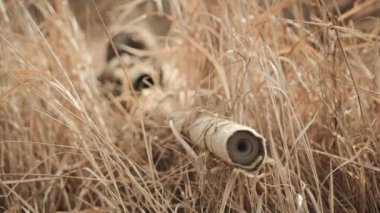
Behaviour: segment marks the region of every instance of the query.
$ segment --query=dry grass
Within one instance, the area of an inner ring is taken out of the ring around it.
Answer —
[[[80,26],[65,1],[41,0],[32,1],[0,0],[0,207],[10,212],[142,212],[264,212],[380,212],[380,42],[380,19],[366,18],[359,13],[379,5],[376,1],[359,1],[340,12],[330,5],[330,11],[335,11],[336,19],[330,17],[324,1],[311,1],[304,4],[310,10],[304,10],[300,1],[227,1],[198,1],[180,8],[175,3],[173,15],[168,17],[173,23],[168,39],[172,45],[161,48],[161,54],[175,59],[180,78],[161,90],[171,95],[173,104],[184,109],[204,109],[253,127],[266,138],[269,157],[261,170],[256,174],[247,174],[224,164],[203,150],[195,149],[195,160],[177,141],[171,132],[164,114],[158,109],[143,110],[145,102],[139,100],[138,94],[131,99],[139,103],[132,111],[126,111],[112,104],[100,94],[95,78],[102,66],[101,49],[105,44],[106,34],[93,4],[76,5]],[[109,22],[124,23],[119,18],[122,11],[128,11],[127,5],[115,7],[100,0],[98,6],[109,30]],[[32,3],[38,8],[40,20],[33,20],[29,10]],[[179,98],[179,94],[192,90],[196,95],[192,100]],[[311,18],[304,19],[303,12],[309,13]],[[144,16],[133,20],[144,20]],[[380,14],[378,9],[372,15]]]

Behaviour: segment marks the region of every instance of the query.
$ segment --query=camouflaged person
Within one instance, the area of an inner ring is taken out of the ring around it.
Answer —
[[[107,44],[106,55],[106,66],[98,77],[98,81],[103,85],[102,89],[106,96],[112,95],[114,97],[118,97],[124,95],[131,95],[132,89],[137,92],[141,91],[144,89],[152,87],[155,83],[159,82],[159,67],[156,66],[153,58],[148,56],[149,55],[148,51],[155,49],[157,45],[152,36],[148,31],[141,27],[131,26],[132,27],[127,27],[114,34],[111,41]]]

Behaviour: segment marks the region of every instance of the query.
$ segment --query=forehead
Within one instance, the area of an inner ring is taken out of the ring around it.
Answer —
[[[139,56],[123,54],[124,55],[118,55],[121,57],[115,57],[110,60],[106,65],[109,69],[115,69],[120,66],[130,67],[134,67],[139,65],[141,64],[145,66],[150,66],[152,67],[157,66],[158,62],[156,58],[157,57],[153,55],[145,56]]]

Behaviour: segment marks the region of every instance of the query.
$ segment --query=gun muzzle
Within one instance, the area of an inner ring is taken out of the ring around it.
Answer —
[[[203,114],[185,113],[174,113],[172,117],[174,121],[175,126],[188,138],[190,143],[197,145],[208,150],[213,154],[227,163],[247,170],[254,171],[259,169],[265,158],[266,154],[265,143],[265,139],[253,129],[247,126],[242,125],[232,121],[227,120],[217,117]]]

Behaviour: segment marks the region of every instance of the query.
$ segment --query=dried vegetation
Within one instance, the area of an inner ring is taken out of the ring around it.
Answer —
[[[172,21],[168,36],[164,36],[169,26],[154,27],[163,44],[158,52],[162,60],[174,60],[176,69],[169,84],[159,90],[163,97],[168,96],[175,109],[203,109],[254,128],[267,139],[268,158],[259,172],[250,174],[234,169],[203,150],[195,148],[195,158],[186,151],[172,134],[160,105],[144,106],[152,103],[133,92],[128,100],[137,104],[127,111],[115,101],[105,99],[95,78],[104,65],[103,50],[107,40],[107,31],[126,23],[148,23],[157,12],[151,11],[134,14],[139,1],[124,3],[116,1],[0,0],[0,211],[15,212],[122,212],[307,212],[380,212],[380,24],[379,1],[323,1],[243,1],[184,1],[182,5],[172,0],[171,13],[161,18]]]

